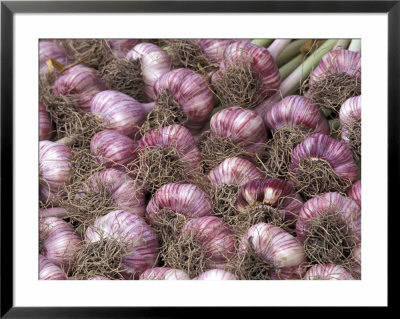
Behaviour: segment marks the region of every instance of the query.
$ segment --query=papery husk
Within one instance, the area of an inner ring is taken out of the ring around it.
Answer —
[[[333,212],[328,214],[318,216],[313,218],[307,222],[306,238],[303,244],[306,257],[310,265],[317,264],[333,264],[341,266],[351,273],[353,265],[353,259],[351,255],[352,250],[357,246],[358,238],[349,231],[349,226],[339,217],[344,213],[340,212]]]
[[[148,131],[164,127],[175,124],[179,124],[184,126],[188,119],[186,115],[182,110],[178,102],[175,101],[168,89],[158,92],[156,103],[152,111],[147,115],[146,119],[139,129],[139,131],[142,136]]]
[[[295,188],[302,196],[306,200],[321,194],[329,192],[337,192],[346,195],[348,189],[351,187],[352,183],[350,179],[339,177],[328,162],[320,158],[318,159],[302,158],[295,172],[291,172],[289,176],[289,180]]]

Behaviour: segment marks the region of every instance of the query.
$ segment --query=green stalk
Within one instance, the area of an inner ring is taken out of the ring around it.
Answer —
[[[252,43],[263,47],[268,47],[274,40],[275,39],[254,39],[250,42]]]
[[[348,50],[358,52],[362,51],[361,50],[361,39],[353,39],[350,43],[349,48],[348,46]]]
[[[303,62],[304,57],[305,56],[301,53],[294,58],[290,61],[284,65],[279,69],[281,80],[282,81],[285,79]]]
[[[334,47],[333,50],[342,49],[347,49],[349,45],[351,40],[349,39],[341,39],[341,41],[340,39]]]
[[[294,58],[299,53],[301,48],[308,40],[306,39],[299,39],[291,42],[282,52],[276,59],[276,64],[280,67],[284,65]]]

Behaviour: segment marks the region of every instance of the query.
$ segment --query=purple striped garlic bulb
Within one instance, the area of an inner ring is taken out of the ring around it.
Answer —
[[[95,173],[89,177],[86,183],[87,188],[86,192],[98,192],[104,189],[107,193],[109,197],[115,204],[118,209],[130,211],[143,218],[146,210],[145,196],[140,187],[136,182],[125,173],[113,168],[109,168]]]
[[[236,276],[230,272],[222,269],[210,269],[193,278],[193,280],[237,280]]]
[[[338,265],[330,264],[319,264],[311,267],[306,273],[303,279],[306,280],[354,280],[353,276],[344,268]]]
[[[136,140],[140,125],[145,121],[146,113],[141,103],[140,103],[131,97],[123,93],[111,90],[106,90],[98,93],[94,96],[91,102],[91,112],[100,116],[100,117],[107,127],[109,129],[114,130],[122,134]]]
[[[39,189],[40,199],[43,203],[53,202],[55,205],[60,200],[59,193],[63,188],[71,182],[73,163],[72,165],[73,156],[72,152],[67,146],[48,141],[39,141],[39,167],[40,185]]]
[[[85,237],[87,242],[93,244],[93,249],[97,249],[101,251],[101,248],[108,247],[113,249],[120,258],[119,272],[122,277],[126,279],[137,279],[145,270],[154,266],[157,260],[158,250],[158,245],[157,236],[154,230],[140,217],[130,211],[122,210],[115,210],[99,218],[86,230]],[[109,260],[101,260],[104,264],[118,256],[107,256]],[[102,273],[98,274],[110,278]]]
[[[268,279],[271,277],[282,279],[299,279],[302,270],[302,266],[306,260],[306,256],[302,244],[298,239],[287,232],[283,229],[277,226],[265,223],[259,223],[250,227],[247,232],[241,239],[239,247],[238,258],[239,263],[237,269],[240,279]]]
[[[299,214],[296,225],[296,232],[299,239],[303,242],[307,256],[311,262],[318,263],[332,263],[340,265],[348,262],[349,256],[353,248],[360,243],[361,237],[361,210],[355,201],[336,192],[330,192],[310,199],[305,202]]]
[[[39,141],[46,140],[50,140],[52,133],[52,123],[49,114],[46,109],[45,105],[41,102],[39,100]]]
[[[306,132],[310,131],[316,133],[320,133],[329,135],[330,131],[328,121],[320,109],[309,99],[300,95],[292,95],[284,98],[279,102],[273,105],[264,115],[264,122],[268,130],[275,132],[285,127],[298,128],[303,131]]]
[[[353,151],[355,158],[360,159],[361,157],[361,95],[349,98],[345,101],[340,108],[339,115],[340,122],[341,126],[341,138],[350,148]]]
[[[353,277],[355,277],[357,279],[361,279],[361,245],[358,245],[353,249],[351,254],[352,264],[352,271]]]
[[[224,53],[224,58],[219,66],[219,70],[214,73],[212,77],[212,84],[214,92],[224,106],[239,106],[248,108],[255,107],[264,100],[274,94],[279,87],[280,83],[280,76],[278,68],[271,53],[265,48],[259,46],[245,40],[241,40],[233,43],[228,46]]]
[[[318,133],[313,133],[305,139],[293,149],[290,165],[290,178],[294,186],[299,190],[304,197],[309,198],[325,192],[335,191],[346,192],[358,175],[358,168],[353,158],[351,150],[342,142],[336,140],[327,135]]]
[[[129,51],[136,45],[142,41],[138,39],[109,39],[107,40],[112,50],[116,55],[119,58],[124,58]]]
[[[72,224],[68,223],[61,219],[56,217],[48,217],[40,219],[39,230],[40,248],[44,257],[46,257],[49,261],[62,269],[64,273],[70,273],[74,265],[74,261],[75,253],[82,247],[82,241],[80,236],[76,232]]]
[[[200,152],[192,135],[188,129],[178,124],[147,131],[139,142],[138,151],[138,170],[137,174],[141,180],[145,183],[148,190],[153,192],[163,185],[169,183],[177,182],[182,183],[199,176],[201,172],[202,158]]]
[[[187,221],[182,228],[182,239],[191,239],[200,245],[205,257],[205,264],[207,268],[224,268],[228,262],[232,259],[235,254],[235,246],[233,233],[228,225],[221,219],[215,216],[202,216],[204,217],[193,218]]]
[[[210,64],[215,64],[219,63],[223,60],[224,56],[225,49],[232,43],[236,41],[232,39],[198,39],[197,42],[201,50],[207,58],[209,60]]]
[[[50,72],[47,64],[47,60],[51,58],[64,65],[68,64],[68,59],[65,51],[63,47],[57,44],[56,42],[52,41],[42,40],[44,41],[39,41],[39,69],[40,79],[45,80],[46,75]]]
[[[98,160],[104,167],[109,168],[113,167],[122,170],[130,168],[130,164],[136,159],[138,142],[116,131],[110,130],[104,130],[95,134],[91,139],[90,148],[92,154],[97,157]]]
[[[247,228],[257,223],[262,222],[273,224],[282,228],[289,232],[294,228],[297,217],[303,205],[303,201],[289,182],[282,179],[271,178],[269,179],[258,179],[250,181],[241,187],[239,193],[236,203],[238,214],[242,214],[247,216],[251,225],[246,225]]]
[[[106,89],[104,81],[99,76],[95,69],[79,64],[68,69],[58,77],[54,84],[54,93],[57,95],[67,95],[73,97],[80,109],[86,112],[89,112],[91,107],[91,102],[93,98],[97,93]]]
[[[139,280],[190,280],[190,278],[186,272],[180,269],[175,269],[167,267],[154,267],[146,270],[140,275]]]
[[[311,98],[316,105],[332,110],[338,113],[341,106],[349,97],[361,95],[361,52],[356,52],[344,49],[332,50],[323,56],[318,65],[311,74],[308,85],[309,89],[306,95]]]
[[[146,98],[152,101],[156,99],[156,92],[152,91],[157,80],[164,74],[171,70],[171,60],[167,53],[157,45],[150,43],[143,43],[138,44],[132,49],[127,53],[125,58],[129,60],[137,60],[140,64],[140,69],[144,84],[144,91]]]
[[[213,138],[215,137],[228,138],[235,144],[239,144],[245,150],[252,153],[259,153],[264,149],[266,141],[269,139],[261,117],[254,111],[240,107],[230,107],[221,110],[213,115],[210,121],[210,137]]]
[[[167,211],[172,211],[173,213],[180,214],[189,218],[208,216],[212,215],[213,208],[213,204],[208,194],[195,185],[188,184],[169,183],[162,186],[156,191],[146,207],[146,220],[152,223],[154,219],[160,214]]]
[[[348,196],[351,198],[361,207],[361,180],[357,180],[359,181],[354,182],[352,186],[349,190],[348,192]]]
[[[51,262],[45,257],[43,255],[39,254],[39,280],[66,280],[66,274],[62,271],[60,267]]]
[[[154,110],[148,115],[151,116],[155,113],[159,113],[166,109],[174,114],[178,122],[188,128],[193,134],[202,129],[209,117],[214,106],[214,98],[203,77],[199,74],[187,68],[178,68],[171,71],[160,76],[154,84],[154,93],[156,97],[156,104]],[[176,124],[167,122],[169,124]]]

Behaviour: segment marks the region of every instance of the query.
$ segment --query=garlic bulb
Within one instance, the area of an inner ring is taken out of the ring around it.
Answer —
[[[232,43],[236,41],[232,39],[198,39],[197,42],[201,50],[205,55],[208,59],[211,64],[215,64],[220,62],[223,60],[224,56],[225,49]]]
[[[45,257],[43,255],[39,254],[39,280],[66,280],[66,276],[64,272],[62,271],[60,267],[56,266],[55,264],[51,262]]]
[[[61,268],[65,273],[69,273],[72,269],[73,265],[74,255],[82,245],[82,241],[72,225],[59,218],[53,217],[48,217],[40,219],[39,230],[39,236],[41,249],[43,250],[43,254],[48,260]]]
[[[156,95],[153,89],[155,82],[164,74],[171,70],[171,60],[167,53],[155,44],[149,43],[139,43],[131,50],[126,54],[126,59],[131,60],[136,60],[140,61],[141,72],[145,86],[144,91],[148,99],[152,100],[156,100]]]
[[[115,167],[122,170],[129,167],[129,164],[137,157],[136,150],[138,143],[130,138],[115,131],[111,130],[103,130],[94,135],[90,143],[90,149],[92,154],[95,155],[100,163],[107,168]]]
[[[280,76],[278,68],[271,54],[267,49],[251,43],[245,40],[241,40],[233,43],[228,46],[224,52],[224,57],[219,66],[219,70],[214,73],[212,77],[212,86],[217,96],[225,106],[240,106],[248,108],[257,106],[261,102],[273,94],[279,88],[280,80]]]
[[[47,60],[51,58],[64,65],[68,64],[68,59],[65,51],[63,47],[52,41],[42,40],[44,41],[39,41],[39,72],[41,80],[45,80],[45,76],[49,73],[49,68],[47,64]]]
[[[328,122],[326,118],[318,107],[312,103],[312,101],[303,96],[297,95],[292,95],[284,98],[279,102],[275,104],[265,113],[264,120],[267,129],[273,132],[277,131],[285,127],[297,127],[306,132],[310,131],[329,135],[330,131]]]
[[[136,45],[141,42],[141,40],[135,39],[109,39],[107,40],[111,48],[118,58],[122,58],[125,57],[128,52]]]
[[[361,180],[357,180],[359,181],[354,182],[352,186],[349,190],[348,192],[348,196],[351,198],[361,207]]]
[[[43,103],[39,101],[39,141],[45,140],[49,140],[51,138],[52,132],[52,125],[51,120],[49,114],[46,109],[46,108]]]
[[[212,138],[217,136],[221,137],[230,138],[234,144],[239,144],[244,149],[249,152],[258,153],[262,151],[264,147],[264,143],[269,139],[261,117],[255,112],[251,110],[238,107],[229,107],[219,111],[213,115],[210,121],[210,137]]]
[[[281,275],[284,274],[283,270],[292,270],[289,272],[285,271],[287,276],[293,276],[292,272],[305,262],[306,258],[303,247],[299,240],[295,237],[291,235],[281,228],[267,223],[259,223],[249,228],[247,232],[241,239],[239,247],[239,254],[250,253],[254,253],[264,261],[267,268],[268,273],[274,273],[282,279],[287,279]],[[242,274],[245,278],[252,275],[251,272]],[[257,269],[252,269],[256,272],[257,272]]]
[[[310,268],[306,273],[303,280],[354,280],[350,273],[346,271],[343,267],[337,265],[329,264],[323,264],[319,265],[315,265]]]
[[[340,108],[339,115],[340,122],[341,126],[341,137],[344,142],[352,149],[354,153],[356,158],[361,158],[361,95],[349,98],[345,101]]]
[[[348,147],[342,142],[336,140],[327,135],[318,133],[313,133],[305,139],[293,149],[290,165],[291,176],[291,180],[295,187],[301,190],[303,195],[309,198],[322,193],[332,191],[339,190],[346,192],[358,175],[358,168],[354,161],[352,153]]]
[[[96,94],[91,102],[91,112],[100,116],[107,127],[131,138],[135,139],[140,126],[145,119],[146,114],[142,106],[142,104],[124,93],[110,90],[106,90]]]
[[[193,280],[237,280],[236,276],[230,272],[222,269],[210,269],[193,278]]]
[[[54,93],[57,95],[72,95],[72,96],[81,110],[89,112],[91,107],[91,102],[94,96],[99,92],[105,90],[105,84],[98,74],[96,70],[83,65],[79,64],[63,72],[57,79],[54,84]]]
[[[179,269],[175,269],[167,267],[153,267],[155,268],[150,268],[146,270],[140,275],[139,280],[190,280],[190,278],[185,271]]]
[[[361,245],[357,245],[352,251],[351,256],[352,261],[353,259],[352,267],[352,271],[354,274],[353,276],[357,279],[361,279]]]
[[[205,216],[188,220],[184,225],[182,229],[182,238],[192,238],[201,245],[207,260],[207,266],[210,268],[222,268],[235,254],[234,239],[233,234],[228,225],[220,218],[213,216]]]
[[[127,279],[138,278],[142,272],[155,265],[157,259],[158,247],[157,237],[155,231],[140,217],[129,211],[119,210],[115,210],[102,217],[98,218],[86,231],[85,238],[88,242],[101,244],[108,241],[113,241],[116,245],[120,245],[124,252],[122,255],[122,269],[121,274]]]
[[[39,141],[39,165],[40,187],[39,191],[40,193],[40,200],[45,203],[54,201],[57,203],[60,198],[58,198],[58,192],[65,186],[71,182],[72,166],[73,155],[70,149],[66,146],[49,141]]]
[[[209,196],[202,190],[198,187],[192,184],[185,184],[169,183],[160,187],[154,194],[147,206],[146,211],[146,219],[151,223],[154,217],[154,216],[167,209],[190,218],[208,216],[212,214],[213,205]]]
[[[193,132],[197,132],[204,126],[210,115],[214,105],[214,98],[202,76],[189,69],[183,68],[179,68],[164,74],[154,83],[154,92],[157,100],[156,107],[165,108],[170,108],[174,106],[169,101],[169,97],[178,104],[179,108],[185,117],[183,125]]]

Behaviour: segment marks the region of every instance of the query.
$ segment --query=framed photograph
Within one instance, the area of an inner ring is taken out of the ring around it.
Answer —
[[[342,307],[374,307],[389,309],[389,225],[389,212],[397,212],[395,186],[399,181],[399,109],[400,1],[1,1],[1,318],[130,318],[190,316],[190,312],[225,314],[228,308],[244,314],[258,307],[284,308],[297,314],[312,307],[330,307],[334,311]],[[310,109],[310,127],[303,118],[297,133],[281,130],[288,123],[297,123],[302,115],[295,108],[302,103]],[[228,121],[248,116],[244,138],[226,128]],[[209,242],[222,236],[201,228],[223,223],[223,251]],[[174,269],[175,280],[142,280],[167,278],[155,276],[155,267]],[[284,253],[285,245],[273,247],[273,236],[289,239],[291,253]],[[233,167],[231,181],[218,184],[227,167]],[[212,278],[236,280],[200,280],[211,267],[215,272]],[[195,198],[194,204],[178,197],[184,192]],[[114,261],[103,265],[97,251]],[[200,245],[201,254],[194,250],[179,252]],[[346,123],[345,104],[352,116]],[[265,232],[267,248],[260,247]],[[283,153],[289,144],[289,158]]]

